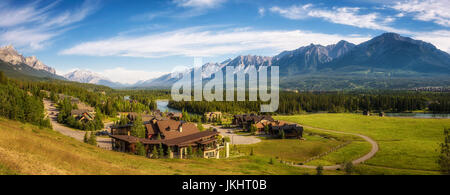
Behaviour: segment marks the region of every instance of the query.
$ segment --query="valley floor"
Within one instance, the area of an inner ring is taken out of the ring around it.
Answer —
[[[356,114],[312,114],[310,115],[280,116],[273,117],[279,120],[284,120],[301,124],[307,126],[318,128],[329,129],[343,132],[361,134],[369,137],[376,141],[379,145],[379,151],[370,159],[365,162],[364,165],[359,167],[361,169],[366,169],[368,174],[378,173],[379,174],[388,174],[395,170],[401,170],[402,174],[408,173],[413,174],[437,174],[439,169],[436,162],[439,143],[443,141],[443,131],[450,123],[450,119],[425,119],[403,118],[368,116],[364,116]],[[349,154],[365,150],[370,150],[371,145],[367,144],[352,145],[341,148],[337,152],[338,155],[332,153],[319,159],[308,163],[314,165],[325,164],[342,160],[342,155]],[[315,128],[314,132],[319,131]]]

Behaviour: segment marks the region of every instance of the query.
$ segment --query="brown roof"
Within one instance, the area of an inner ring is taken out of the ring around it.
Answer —
[[[170,130],[178,130],[179,127],[181,123],[180,121],[170,120],[160,120],[162,121],[157,121],[157,123],[156,123],[158,127],[158,129],[162,132],[164,132]]]
[[[155,129],[154,129],[152,124],[145,124],[145,128],[146,128],[148,134],[156,134],[159,132]]]
[[[81,114],[92,112],[90,110],[84,109],[76,109],[71,111],[71,115],[83,115]]]
[[[164,136],[164,139],[171,139],[188,135],[200,132],[196,126],[192,123],[183,123],[181,127],[182,127],[182,132],[180,132],[178,128],[176,130],[166,131],[161,131]]]
[[[204,132],[200,132],[175,138],[166,140],[167,139],[161,140],[154,140],[139,138],[133,136],[123,135],[110,135],[112,138],[128,142],[129,143],[135,143],[140,142],[144,144],[160,144],[160,143],[164,144],[168,146],[175,146],[173,145],[183,146],[187,144],[194,143],[206,144],[211,142],[211,140],[207,139],[208,140],[203,140],[204,138],[208,138],[219,134],[218,132],[212,131],[202,131]]]
[[[203,141],[201,138],[214,136],[220,133],[213,131],[202,131],[204,132],[200,132],[184,136],[172,139],[166,140],[164,140],[164,144],[168,146],[179,145],[188,144],[186,143],[191,143],[199,141],[199,142]]]

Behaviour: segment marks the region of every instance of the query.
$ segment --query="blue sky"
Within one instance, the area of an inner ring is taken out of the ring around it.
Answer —
[[[173,70],[179,66],[188,66],[192,64],[194,57],[202,57],[204,62],[218,62],[240,55],[275,55],[284,50],[290,50],[313,43],[325,45],[335,43],[342,39],[355,43],[360,43],[384,32],[394,32],[432,43],[443,51],[450,52],[450,0],[408,0],[404,1],[346,0],[337,1],[331,0],[316,1],[298,0],[171,0],[164,1],[132,0],[40,1],[2,0],[0,4],[0,45],[11,44],[26,56],[35,55],[46,64],[55,68],[61,74],[77,69],[87,69],[101,74],[114,81],[130,83],[151,78]]]

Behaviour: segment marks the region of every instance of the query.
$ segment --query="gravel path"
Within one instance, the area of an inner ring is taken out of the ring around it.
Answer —
[[[57,116],[59,112],[59,111],[51,101],[47,99],[44,99],[44,104],[46,111],[46,113],[49,117],[54,130],[58,131],[59,132],[64,135],[74,138],[77,140],[82,142],[84,138],[86,131],[82,131],[73,129],[65,126],[57,122]],[[98,146],[104,149],[111,150],[111,138],[107,138],[97,137],[97,142]],[[112,124],[108,123],[104,126],[107,126]]]
[[[231,142],[230,144],[242,145],[249,144],[254,144],[260,142],[261,140],[255,136],[245,135],[238,135],[232,132],[237,129],[225,129],[221,127],[207,124],[202,125],[206,128],[210,128],[211,127],[217,129],[219,133],[223,136],[229,137]]]

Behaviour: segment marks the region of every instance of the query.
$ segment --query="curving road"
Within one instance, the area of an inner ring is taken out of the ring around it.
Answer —
[[[322,131],[326,132],[342,134],[353,135],[361,137],[363,139],[371,144],[371,151],[363,156],[359,158],[352,161],[354,165],[358,164],[370,159],[371,158],[378,152],[379,148],[379,147],[376,141],[369,137],[361,134],[344,132],[319,128],[303,125],[302,124],[303,127]],[[324,170],[335,170],[339,168],[342,168],[342,165],[333,165],[331,166],[323,166]],[[318,166],[304,165],[292,165],[298,167],[316,169],[317,167]],[[285,123],[289,123],[291,122],[287,122]]]
[[[63,125],[57,122],[57,116],[59,112],[59,111],[54,105],[54,103],[47,99],[44,99],[44,104],[46,111],[47,116],[50,118],[53,129],[59,132],[64,135],[74,138],[79,141],[83,142],[84,136],[86,132],[87,131],[82,131],[73,129]],[[111,138],[107,138],[97,137],[97,142],[98,146],[104,149],[112,150],[111,149],[112,145],[111,144]],[[106,127],[108,127],[109,123],[108,124],[107,122]]]

